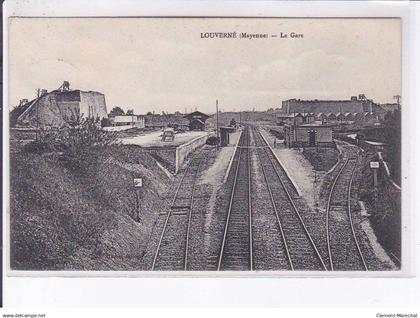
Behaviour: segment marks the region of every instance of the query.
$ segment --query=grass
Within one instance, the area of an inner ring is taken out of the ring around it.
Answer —
[[[309,161],[316,171],[328,171],[334,166],[338,159],[339,153],[335,148],[307,147],[303,151],[304,157]]]
[[[81,161],[75,166],[57,153],[35,153],[22,151],[11,154],[10,188],[11,250],[11,268],[17,270],[118,270],[141,269],[143,254],[157,214],[164,207],[161,198],[170,185],[169,179],[156,165],[154,159],[137,147],[116,145],[104,147],[92,147],[84,153]],[[133,177],[143,177],[144,187],[141,194],[141,222],[135,221],[135,191],[132,185]]]

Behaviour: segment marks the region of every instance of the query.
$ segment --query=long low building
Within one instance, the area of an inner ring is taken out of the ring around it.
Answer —
[[[117,115],[117,116],[109,118],[112,125],[113,126],[130,126],[138,128],[145,128],[145,117],[142,115]]]
[[[313,113],[316,115],[321,113],[326,114],[334,114],[335,116],[339,113],[364,113],[368,112],[376,115],[380,115],[386,113],[386,110],[372,100],[367,98],[362,93],[357,96],[351,96],[351,98],[347,100],[311,100],[291,99],[283,101],[282,104],[281,112],[285,114],[302,113]]]

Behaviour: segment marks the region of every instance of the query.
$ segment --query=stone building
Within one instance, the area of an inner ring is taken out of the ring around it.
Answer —
[[[326,114],[331,113],[335,114],[340,113],[345,113],[349,112],[354,113],[363,113],[368,112],[376,114],[386,112],[382,107],[375,103],[371,99],[367,99],[362,93],[357,96],[353,96],[348,100],[309,100],[291,99],[283,101],[281,112],[287,114],[305,112],[317,114],[322,113]]]
[[[11,111],[11,126],[38,127],[61,127],[80,118],[107,118],[107,114],[105,98],[104,94],[93,91],[70,90],[68,82],[65,82],[59,89],[49,92],[42,90],[40,96],[28,102],[24,101],[17,107]]]
[[[284,125],[284,142],[286,146],[290,148],[303,147],[331,147],[334,145],[333,138],[333,131],[330,125],[321,124],[314,122],[316,123],[297,125]]]

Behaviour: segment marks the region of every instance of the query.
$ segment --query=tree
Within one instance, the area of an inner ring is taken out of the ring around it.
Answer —
[[[109,116],[112,117],[123,115],[125,115],[125,113],[123,109],[117,106],[115,107],[110,111]]]
[[[126,115],[134,115],[134,110],[132,109],[128,110],[127,109]]]
[[[388,112],[385,116],[385,120],[384,124],[385,128],[385,139],[387,144],[388,160],[390,165],[392,177],[397,183],[401,183],[401,110],[395,110],[392,112]]]
[[[107,117],[106,119],[105,117],[101,119],[101,127],[107,127],[112,126],[111,122]]]

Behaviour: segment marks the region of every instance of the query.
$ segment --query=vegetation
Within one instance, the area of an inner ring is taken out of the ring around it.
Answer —
[[[72,164],[77,168],[82,164],[83,164],[84,156],[87,150],[93,147],[102,147],[113,144],[117,142],[117,134],[113,132],[108,132],[101,130],[99,118],[85,118],[79,117],[79,119],[66,127],[51,129],[44,128],[39,131],[38,139],[26,145],[23,150],[27,152],[43,153],[44,152],[57,152],[61,153],[64,160]]]
[[[386,153],[392,176],[395,182],[401,184],[401,110],[395,110],[392,112],[388,112],[385,117],[385,124],[384,122],[385,130],[385,138],[387,146],[387,150]]]
[[[11,218],[11,268],[16,269],[34,270],[57,269],[77,270],[96,269],[114,269],[118,270],[143,268],[142,257],[157,214],[164,208],[161,197],[170,183],[168,177],[157,167],[153,158],[138,147],[118,145],[114,134],[100,130],[99,119],[80,119],[78,124],[60,129],[41,130],[37,140],[11,154],[10,196]],[[144,189],[133,189],[133,177],[143,179]],[[139,222],[137,208],[141,209]]]
[[[125,115],[125,113],[123,109],[117,106],[115,107],[110,111],[109,116],[112,117],[123,115]]]
[[[303,148],[303,154],[308,161],[309,161],[316,171],[327,171],[333,167],[336,163],[339,157],[339,152],[334,148],[311,147],[311,148]]]

